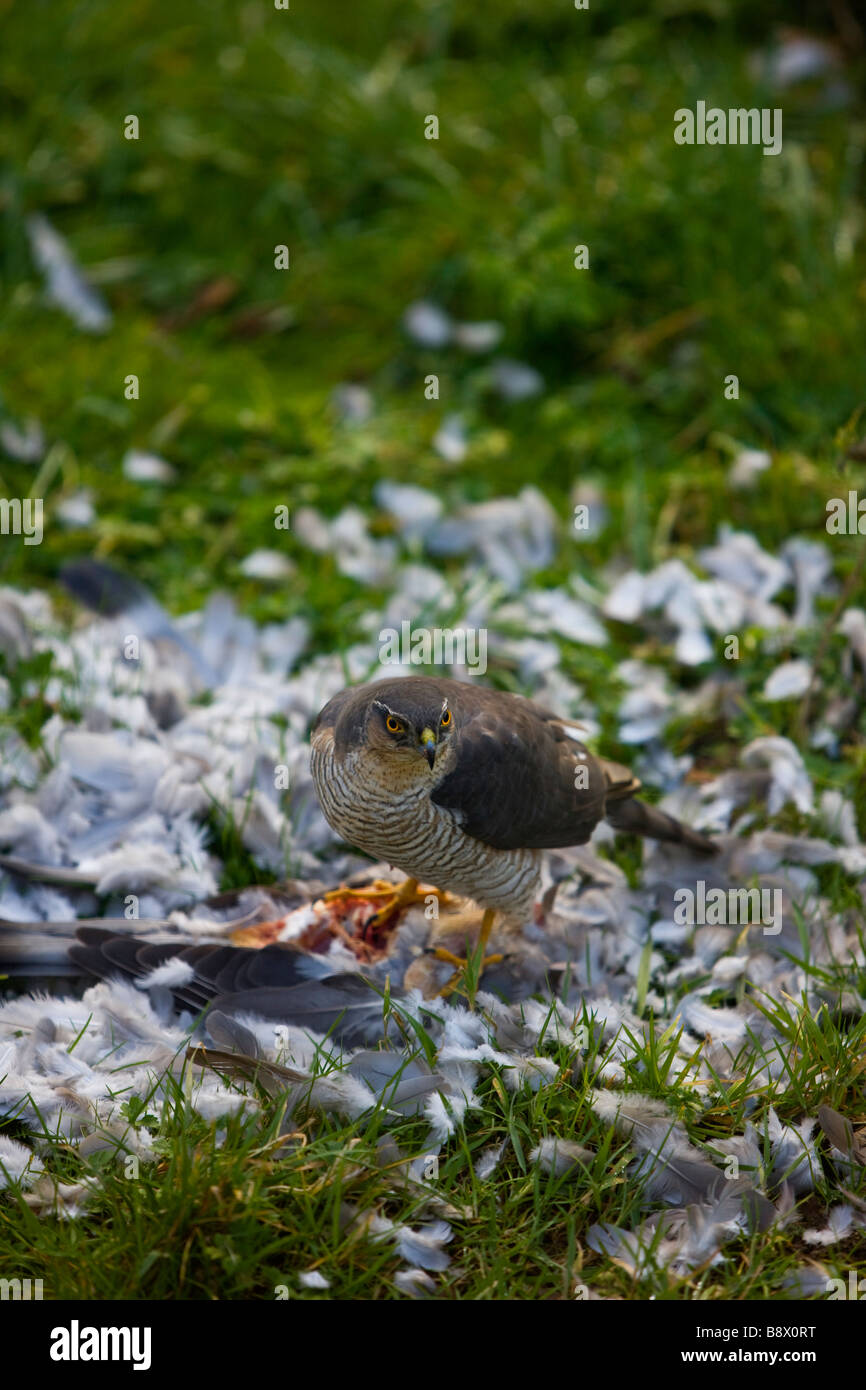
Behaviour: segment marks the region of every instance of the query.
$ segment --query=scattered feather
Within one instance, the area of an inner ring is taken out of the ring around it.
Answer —
[[[176,476],[174,468],[166,461],[157,455],[132,448],[124,456],[122,466],[123,475],[132,481],[149,483],[166,484],[172,482]]]
[[[595,1155],[591,1150],[575,1142],[554,1137],[547,1137],[530,1152],[530,1161],[537,1164],[543,1171],[557,1176],[576,1175],[584,1171],[594,1161]]]

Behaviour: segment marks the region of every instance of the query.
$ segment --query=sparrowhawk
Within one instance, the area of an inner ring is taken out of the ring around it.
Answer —
[[[422,676],[390,679],[345,689],[330,700],[317,717],[312,739],[311,771],[325,817],[345,841],[407,874],[410,894],[419,879],[474,901],[485,909],[482,944],[486,943],[495,911],[513,928],[529,920],[539,891],[541,850],[584,844],[602,818],[615,828],[683,845],[702,853],[714,853],[715,843],[634,796],[641,784],[626,767],[593,755],[572,733],[576,726],[523,697],[448,679]]]

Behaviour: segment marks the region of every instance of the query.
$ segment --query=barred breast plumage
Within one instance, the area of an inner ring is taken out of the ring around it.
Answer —
[[[538,852],[523,849],[497,850],[465,834],[460,827],[458,815],[432,802],[431,794],[447,772],[447,768],[432,770],[424,762],[416,778],[402,778],[368,750],[354,749],[342,759],[335,756],[333,730],[325,730],[314,735],[311,762],[311,770],[325,818],[346,842],[414,877],[502,912],[507,922],[517,926],[529,918],[538,888],[540,857]]]
[[[324,814],[332,826],[349,843],[417,878],[501,912],[510,924],[526,922],[538,889],[541,849],[584,844],[601,818],[621,829],[680,844],[700,853],[715,853],[716,844],[635,796],[641,785],[626,767],[592,755],[575,735],[573,724],[519,696],[442,678],[405,677],[343,690],[322,709],[313,732],[311,769]]]

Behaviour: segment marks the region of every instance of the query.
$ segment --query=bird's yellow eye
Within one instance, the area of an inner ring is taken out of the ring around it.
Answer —
[[[398,719],[391,715],[386,717],[386,727],[389,732],[396,733],[401,731],[403,726]]]
[[[442,714],[440,720],[440,724],[442,727],[446,727],[450,725],[452,716],[450,710],[446,709]]]

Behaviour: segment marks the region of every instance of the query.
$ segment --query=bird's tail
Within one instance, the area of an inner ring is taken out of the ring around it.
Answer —
[[[669,843],[680,844],[698,853],[705,854],[716,854],[719,850],[718,843],[691,828],[657,808],[630,796],[626,799],[609,801],[606,806],[605,818],[615,829],[644,836]]]

